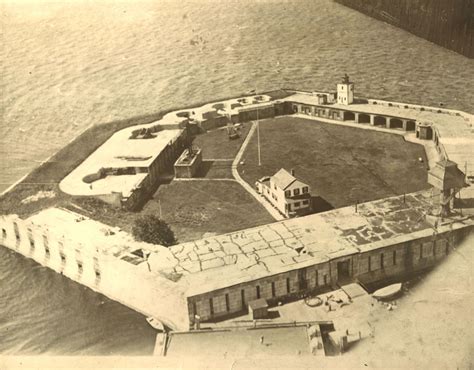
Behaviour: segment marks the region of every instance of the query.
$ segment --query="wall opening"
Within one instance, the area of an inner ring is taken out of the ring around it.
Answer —
[[[406,131],[415,131],[416,126],[415,121],[413,121],[409,120],[408,122],[407,120],[406,127]]]
[[[14,222],[13,225],[14,225],[14,229],[15,235],[17,242],[20,241],[20,237],[19,228],[16,222]]]
[[[370,123],[370,115],[366,114],[360,113],[358,119],[358,123]]]
[[[350,260],[345,260],[347,261],[342,261],[337,263],[338,281],[342,281],[346,280],[350,278]]]
[[[343,120],[346,121],[355,121],[355,114],[353,112],[345,111],[344,110],[343,116]]]
[[[374,125],[377,126],[386,126],[386,118],[381,116],[375,116],[374,119]]]
[[[304,290],[307,289],[307,282],[306,269],[300,269],[299,271],[298,269],[298,274],[299,288],[300,290]]]
[[[403,127],[403,121],[397,118],[391,118],[390,121],[390,128],[398,129],[402,129]]]

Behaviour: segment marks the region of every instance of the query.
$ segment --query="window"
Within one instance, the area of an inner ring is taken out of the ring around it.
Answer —
[[[294,196],[298,196],[300,193],[300,189],[294,189]]]
[[[214,298],[209,298],[210,314],[211,316],[214,315],[213,299]]]
[[[276,296],[275,282],[273,282],[271,283],[272,297],[274,297]]]
[[[394,250],[393,253],[393,265],[396,265],[396,250]]]
[[[318,270],[316,270],[315,273],[315,284],[317,288],[318,285]]]
[[[300,206],[300,202],[295,202],[294,205],[295,207],[299,207]]]
[[[242,309],[245,309],[245,291],[243,288],[241,291],[241,295]]]
[[[285,190],[285,197],[290,197],[291,195],[291,191],[287,190],[286,192]]]
[[[286,280],[287,293],[290,293],[290,280],[288,277]]]
[[[302,188],[302,193],[304,194],[309,192],[309,188],[306,186]]]
[[[422,259],[423,257],[423,246],[424,245],[420,244],[420,254],[419,258]]]
[[[227,292],[225,295],[226,311],[229,312],[230,310],[229,294]]]
[[[383,270],[384,266],[384,255],[382,252],[380,256],[381,260],[381,267]]]
[[[260,286],[257,285],[256,288],[256,294],[258,300],[260,297]]]
[[[66,262],[66,256],[62,253],[60,253],[60,257],[63,264]]]
[[[78,262],[77,264],[78,268],[78,272],[81,273],[83,272],[83,267],[82,262]]]
[[[18,226],[15,222],[14,225],[14,227],[15,235],[18,242],[20,239],[20,235]]]
[[[95,273],[96,279],[100,279],[101,278],[101,274],[100,271],[96,270],[95,269]]]
[[[2,238],[6,238],[7,236],[7,234],[6,229],[2,228]]]
[[[372,270],[371,267],[371,256],[369,256],[368,259],[368,271],[370,272]]]
[[[301,203],[304,205],[308,205],[309,203],[309,201],[307,200],[305,200]]]

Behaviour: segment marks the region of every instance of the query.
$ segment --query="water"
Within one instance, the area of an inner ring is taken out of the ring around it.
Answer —
[[[436,105],[442,102],[448,107],[471,111],[474,100],[474,91],[471,85],[474,68],[474,61],[327,0],[305,0],[287,1],[269,0],[265,1],[170,1],[130,3],[69,2],[65,4],[30,4],[10,1],[2,3],[3,47],[0,51],[2,61],[0,143],[0,190],[4,189],[32,169],[89,125],[236,94],[254,89],[263,90],[285,87],[313,90],[331,90],[346,71],[356,83],[356,93],[365,96]],[[152,354],[154,335],[142,316],[4,249],[0,249],[0,354]]]

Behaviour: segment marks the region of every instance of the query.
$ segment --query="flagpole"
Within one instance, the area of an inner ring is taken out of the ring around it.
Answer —
[[[259,123],[258,118],[258,107],[257,109],[257,136],[258,154],[258,166],[261,166],[261,156],[260,139]]]
[[[260,139],[259,122],[259,117],[258,102],[257,104],[257,140],[258,158],[258,166],[261,166],[261,156]],[[255,93],[257,93],[257,91],[255,88]]]

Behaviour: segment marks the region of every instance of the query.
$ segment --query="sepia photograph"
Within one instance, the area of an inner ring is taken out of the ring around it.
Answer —
[[[350,368],[473,369],[474,359],[474,0],[0,0],[0,109],[0,369],[281,369]]]

